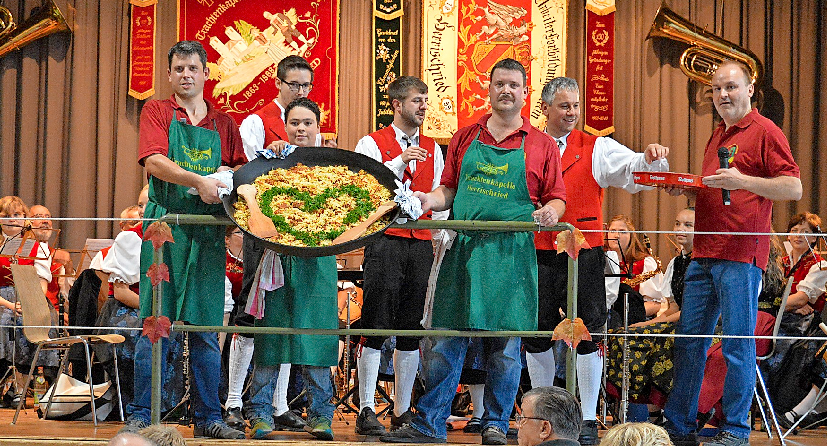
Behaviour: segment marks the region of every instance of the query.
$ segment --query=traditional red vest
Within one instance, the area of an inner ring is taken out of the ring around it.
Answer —
[[[264,125],[265,135],[263,148],[265,148],[271,143],[275,141],[286,141],[288,140],[285,128],[285,123],[282,118],[282,110],[277,103],[273,101],[253,113],[262,119]]]
[[[225,272],[226,276],[230,281],[232,288],[231,294],[235,300],[240,294],[242,286],[243,270],[243,264],[242,260],[235,258],[228,250],[226,256],[226,267]]]
[[[434,177],[434,160],[435,140],[420,134],[419,139],[419,146],[427,150],[428,155],[425,161],[417,161],[416,170],[413,175],[408,167],[404,172],[402,181],[411,180],[411,190],[431,193]],[[374,139],[380,151],[383,162],[388,162],[401,155],[402,149],[396,139],[396,134],[393,126],[388,126],[369,135]],[[387,235],[425,240],[431,240],[431,230],[415,230],[390,228],[386,231]],[[419,219],[431,219],[431,212],[426,213]]]
[[[592,167],[592,156],[596,137],[575,129],[568,135],[566,146],[561,162],[562,175],[566,189],[566,210],[560,221],[570,223],[580,230],[603,230],[603,224],[602,203],[604,192],[594,178]],[[555,243],[557,232],[536,232],[535,237],[535,245],[536,249],[556,250]],[[584,233],[586,240],[591,247],[603,246],[603,235],[599,232]],[[595,218],[588,221],[576,221],[585,218]]]
[[[9,257],[0,257],[0,287],[14,286],[14,283],[10,267],[11,261]],[[28,259],[18,258],[17,263],[21,265],[34,265],[34,259]],[[28,257],[35,257],[37,253],[38,243],[35,243],[31,252],[29,253]],[[1,238],[0,242],[2,242]]]
[[[822,260],[821,256],[811,253],[806,254],[805,259],[801,261],[801,263],[793,275],[793,281],[790,294],[796,293],[798,284],[805,279],[810,270],[811,267]],[[824,309],[825,303],[825,295],[823,294],[817,298],[817,302],[810,304],[816,311],[820,312]],[[783,263],[785,267],[785,275],[789,274],[789,272],[793,265],[788,255],[783,258]]]

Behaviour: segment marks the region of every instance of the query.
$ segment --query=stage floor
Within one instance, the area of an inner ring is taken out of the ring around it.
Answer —
[[[34,411],[30,409],[26,413],[22,413],[16,425],[10,425],[15,410],[7,409],[0,409],[0,446],[13,445],[19,446],[44,445],[79,446],[84,445],[104,445],[122,427],[122,423],[101,423],[96,428],[92,422],[78,421],[55,421],[38,419]],[[344,445],[380,442],[374,437],[366,437],[354,434],[355,414],[345,414],[343,421],[337,416],[333,424],[336,441],[330,443]],[[827,445],[827,428],[822,427],[816,430],[806,431],[798,435],[787,437],[787,442],[792,445],[816,446]],[[256,440],[212,440],[192,438],[192,428],[176,425],[189,445],[254,444],[260,442]],[[290,445],[318,444],[321,443],[304,432],[286,432],[274,439]],[[479,435],[465,434],[461,430],[449,432],[448,439],[449,444],[459,444],[478,445],[481,441]],[[778,438],[768,439],[764,432],[753,432],[749,442],[754,446],[779,445]],[[516,440],[509,440],[509,444],[517,444]],[[601,438],[605,431],[600,431]]]

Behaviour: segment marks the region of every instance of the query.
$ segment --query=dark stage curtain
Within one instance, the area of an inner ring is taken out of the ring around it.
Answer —
[[[67,0],[62,0],[61,9],[74,11],[75,33],[51,35],[0,59],[0,195],[19,194],[28,204],[43,203],[58,217],[110,217],[134,202],[145,177],[137,162],[138,118],[142,104],[127,95],[129,11],[127,0]],[[802,172],[804,198],[796,203],[781,203],[775,207],[775,228],[782,231],[790,215],[807,209],[821,214],[827,207],[827,197],[819,191],[820,148],[827,146],[827,123],[821,110],[827,103],[827,91],[821,89],[820,80],[825,77],[825,0],[790,2],[767,0],[716,1],[686,0],[669,2],[672,10],[710,31],[753,51],[765,63],[766,83],[778,93],[767,96],[771,111],[780,118]],[[654,141],[671,147],[670,162],[673,171],[699,172],[705,143],[717,122],[709,88],[689,81],[676,66],[680,52],[674,43],[644,40],[661,1],[617,1],[615,91],[616,139],[638,151]],[[339,147],[352,149],[360,137],[369,132],[370,49],[371,0],[340,0],[341,35]],[[641,230],[670,229],[676,212],[687,202],[652,190],[633,196],[621,191],[608,191],[605,214],[629,213]],[[176,39],[176,0],[159,0],[155,99],[168,97],[166,52]],[[582,83],[584,72],[584,0],[569,1],[567,73]],[[421,65],[421,1],[405,0],[403,72],[418,75]],[[61,222],[63,247],[80,248],[85,237],[109,237],[114,229],[110,222]],[[0,0],[17,18],[38,4],[39,0]],[[654,248],[666,260],[672,256],[671,246],[663,237],[653,237]]]

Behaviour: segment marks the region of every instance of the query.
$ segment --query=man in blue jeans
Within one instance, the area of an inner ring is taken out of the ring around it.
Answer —
[[[708,188],[698,190],[696,198],[696,230],[693,259],[686,271],[682,310],[677,329],[678,334],[711,336],[720,315],[724,335],[753,336],[757,317],[757,298],[761,289],[762,270],[767,267],[769,248],[769,236],[725,234],[730,232],[771,233],[772,200],[799,200],[803,192],[798,167],[792,157],[788,141],[778,127],[750,106],[754,88],[747,69],[739,63],[725,60],[712,77],[713,102],[722,120],[707,144],[702,167],[703,181]],[[727,367],[722,403],[724,420],[717,435],[704,445],[727,446],[749,445],[750,428],[748,415],[756,380],[756,355],[754,338],[725,339],[721,343]],[[697,445],[697,409],[707,350],[711,342],[710,337],[677,337],[674,346],[674,386],[664,411],[671,439],[676,446]],[[727,159],[729,168],[720,168],[719,157]],[[674,196],[681,191],[670,190]]]
[[[172,47],[168,55],[168,77],[174,93],[169,99],[148,102],[141,111],[140,124],[139,161],[145,168],[149,178],[149,201],[145,209],[145,218],[159,218],[168,213],[223,215],[217,188],[227,186],[205,175],[239,166],[246,161],[238,128],[230,116],[212,106],[203,96],[204,83],[209,74],[206,51],[199,42],[183,40]],[[162,247],[164,259],[169,268],[169,282],[163,285],[162,307],[160,313],[171,320],[210,326],[223,325],[225,257],[221,227],[172,225],[173,243],[167,243]],[[220,356],[217,334],[209,332],[190,334],[194,436],[228,439],[244,439],[244,433],[227,426],[222,419],[218,390],[220,379]],[[151,344],[146,336],[141,336],[135,346],[135,398],[127,408],[129,419],[124,431],[136,431],[148,424],[150,419]],[[153,287],[146,273],[153,262],[154,249],[151,242],[144,241],[141,254],[140,308],[143,319],[152,315]],[[168,349],[169,340],[162,339],[164,351]],[[197,195],[188,194],[189,188],[196,188]],[[145,232],[149,222],[144,222]]]
[[[554,226],[565,209],[565,189],[562,179],[559,151],[550,137],[532,126],[520,113],[528,92],[525,68],[515,59],[502,59],[491,70],[489,91],[492,113],[484,116],[475,124],[460,129],[450,141],[441,185],[430,193],[416,192],[425,212],[452,209],[456,220],[533,221],[542,226]],[[459,232],[442,263],[433,300],[432,325],[439,328],[483,330],[536,330],[538,297],[537,264],[533,233],[523,232]],[[417,403],[417,416],[407,425],[380,438],[384,442],[407,443],[446,442],[446,422],[460,376],[470,338],[432,338],[424,339],[422,347],[422,367],[426,392]],[[497,337],[484,339],[487,375],[484,399],[485,412],[482,423],[482,444],[506,444],[506,434],[521,372],[520,338]]]

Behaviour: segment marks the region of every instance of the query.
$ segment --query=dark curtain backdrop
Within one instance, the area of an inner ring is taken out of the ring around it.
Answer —
[[[126,0],[57,0],[63,12],[74,16],[74,34],[54,34],[0,59],[0,195],[18,194],[29,204],[44,203],[56,217],[109,217],[134,202],[145,178],[136,160],[139,115],[142,104],[127,95],[129,9]],[[819,191],[820,151],[827,146],[827,123],[821,109],[827,106],[827,95],[819,81],[827,75],[823,60],[825,49],[824,17],[827,10],[824,0],[789,2],[773,0],[673,0],[668,5],[676,12],[712,32],[753,51],[765,63],[767,84],[778,94],[766,95],[768,106],[780,119],[802,173],[805,195],[798,203],[779,203],[775,209],[775,228],[783,231],[790,216],[805,209],[820,213],[827,209],[827,197]],[[708,88],[689,81],[677,67],[678,46],[665,41],[644,41],[661,0],[617,1],[616,26],[615,113],[616,139],[637,151],[656,141],[671,148],[670,161],[673,171],[699,172],[704,146],[717,121]],[[371,0],[341,0],[339,147],[352,149],[360,137],[369,132],[370,57]],[[670,230],[675,214],[687,201],[652,190],[634,196],[617,190],[607,192],[605,214],[628,213],[642,230]],[[170,95],[166,74],[166,52],[176,39],[176,1],[158,0],[156,100]],[[403,73],[417,75],[421,66],[421,1],[405,0]],[[584,0],[570,0],[567,74],[582,83],[584,72]],[[63,247],[80,248],[86,237],[111,237],[114,225],[106,222],[61,222]],[[40,0],[0,0],[19,18]],[[661,237],[653,237],[654,247],[665,261],[672,255],[669,243]]]

